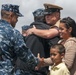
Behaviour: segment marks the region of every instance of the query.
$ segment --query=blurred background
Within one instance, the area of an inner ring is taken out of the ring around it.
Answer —
[[[20,6],[20,11],[24,16],[25,17],[21,17],[17,20],[19,20],[17,23],[15,28],[18,29],[21,33],[21,27],[24,25],[29,25],[32,21],[33,23],[33,17],[32,12],[37,9],[40,8],[44,8],[43,4],[45,3],[49,3],[58,5],[64,8],[63,9],[61,12],[61,18],[69,16],[76,20],[76,15],[75,17],[76,13],[76,8],[75,10],[76,4],[76,0],[0,0],[0,8],[1,10],[1,5],[7,3],[12,4],[16,4]],[[1,19],[1,15],[0,16]],[[1,11],[0,13],[1,14]]]

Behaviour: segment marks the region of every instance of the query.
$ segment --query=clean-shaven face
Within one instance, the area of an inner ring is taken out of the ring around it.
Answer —
[[[55,24],[57,19],[56,20],[56,15],[55,14],[57,13],[51,13],[53,14],[49,14],[45,15],[45,19],[46,23],[50,25],[54,25]]]
[[[52,60],[54,64],[55,62],[55,65],[57,65],[62,62],[62,55],[60,54],[58,49],[56,48],[51,48],[50,51],[50,57]]]
[[[68,38],[70,34],[69,29],[66,28],[65,23],[60,23],[59,28],[60,37],[64,39],[67,39]]]

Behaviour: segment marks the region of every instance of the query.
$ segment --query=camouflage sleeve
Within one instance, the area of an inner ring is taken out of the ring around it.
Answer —
[[[22,36],[19,32],[16,31],[15,34],[16,34],[15,37],[16,38],[15,42],[16,40],[15,45],[15,52],[19,58],[25,62],[26,64],[26,68],[30,69],[31,67],[31,69],[35,67],[39,62],[38,58],[37,58],[32,54],[31,50],[27,48]],[[17,36],[18,36],[18,37],[17,38]]]

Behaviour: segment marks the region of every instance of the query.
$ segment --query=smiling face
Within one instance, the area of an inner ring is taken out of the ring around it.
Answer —
[[[54,25],[59,19],[59,13],[57,12],[53,12],[55,13],[45,15],[45,19],[46,23],[50,25]]]
[[[55,22],[56,16],[55,18],[54,14],[49,14],[45,16],[46,23],[49,24],[53,24],[51,25],[55,24]]]
[[[64,39],[69,39],[67,38],[71,37],[71,33],[72,29],[71,27],[68,29],[65,24],[66,23],[60,23],[59,28],[60,37]]]
[[[63,55],[58,52],[60,51],[56,48],[51,48],[50,51],[50,57],[55,64],[56,65],[57,65],[62,62]]]

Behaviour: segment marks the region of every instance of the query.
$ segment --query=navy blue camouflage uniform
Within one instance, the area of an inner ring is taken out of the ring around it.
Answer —
[[[39,60],[35,57],[34,56],[31,52],[30,49],[27,48],[22,36],[19,31],[15,30],[11,25],[11,24],[4,20],[0,20],[0,75],[31,75],[30,72],[30,71],[34,69],[35,67],[39,62]],[[15,69],[15,62],[17,58],[18,56],[20,59],[26,63],[26,72],[25,72],[22,70],[21,70],[18,68]]]
[[[35,56],[31,53],[30,49],[27,48],[25,43],[24,43],[22,35],[16,30],[7,22],[3,20],[0,20],[0,58],[1,56],[0,65],[0,73],[3,72],[3,73],[7,73],[7,75],[12,75],[10,74],[14,67],[15,63],[14,61],[15,61],[17,57],[18,57],[25,62],[27,67],[25,68],[28,70],[30,70],[30,67],[32,69],[33,68],[37,65],[38,61],[38,59],[34,57]]]

